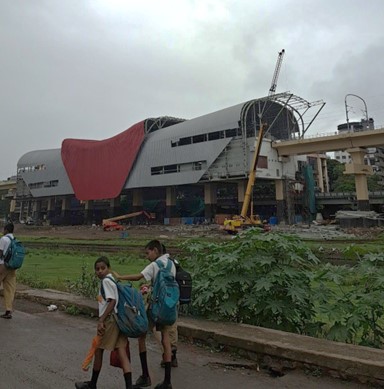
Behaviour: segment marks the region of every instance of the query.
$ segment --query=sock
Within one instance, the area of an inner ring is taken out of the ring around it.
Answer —
[[[93,370],[92,373],[92,375],[90,383],[91,386],[96,388],[97,381],[100,373],[100,371]]]
[[[172,360],[176,359],[176,355],[177,351],[175,348],[173,351],[172,349]]]
[[[126,373],[125,372],[124,377],[126,389],[132,389],[132,373],[130,372]]]
[[[171,362],[165,362],[165,369],[164,384],[170,384],[171,382]]]
[[[147,352],[145,351],[146,352],[142,352],[139,354],[141,363],[142,370],[142,374],[144,377],[148,377],[149,375],[147,360]]]

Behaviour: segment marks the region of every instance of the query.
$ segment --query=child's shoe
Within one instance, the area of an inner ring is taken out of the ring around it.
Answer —
[[[7,311],[2,315],[0,316],[1,318],[8,319],[12,319],[12,313],[11,311]]]
[[[139,389],[143,387],[150,387],[151,385],[151,380],[149,376],[146,377],[142,375],[135,381],[137,382],[133,385],[132,386],[133,389]]]

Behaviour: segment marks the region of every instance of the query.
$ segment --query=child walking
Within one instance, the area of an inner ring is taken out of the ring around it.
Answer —
[[[151,263],[143,269],[141,273],[129,275],[121,275],[114,273],[117,278],[121,280],[138,281],[144,278],[147,281],[153,284],[159,271],[159,266],[154,262],[159,259],[166,266],[170,260],[172,262],[171,273],[175,276],[176,272],[176,268],[172,261],[168,258],[168,254],[164,254],[162,244],[157,240],[151,240],[145,247],[146,257]],[[163,382],[156,385],[154,389],[172,389],[171,380],[171,364],[172,352],[169,332],[172,326],[164,325],[155,325],[151,319],[149,312],[150,306],[147,311],[149,326],[152,329],[156,327],[156,330],[161,332],[161,340],[164,352],[164,356],[163,357],[165,370]],[[146,336],[144,335],[138,339],[139,345],[140,360],[142,369],[142,374],[138,379],[133,387],[134,389],[138,389],[141,387],[147,387],[151,386],[151,381],[148,370],[146,346],[145,342]]]
[[[94,357],[92,376],[90,381],[82,382],[77,382],[74,386],[78,389],[97,389],[97,382],[102,366],[103,356],[104,350],[112,350],[117,349],[123,371],[126,389],[132,389],[132,380],[131,365],[126,352],[127,338],[120,332],[113,314],[117,312],[118,297],[118,293],[116,285],[110,272],[110,263],[107,257],[102,256],[96,260],[94,267],[96,275],[101,281],[98,298],[99,312],[99,317],[97,327],[97,333],[101,338],[100,344],[96,350]]]

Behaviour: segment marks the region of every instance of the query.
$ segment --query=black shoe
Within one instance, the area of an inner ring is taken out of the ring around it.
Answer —
[[[11,311],[7,311],[2,315],[0,316],[1,318],[8,319],[12,319],[12,315]]]
[[[97,389],[96,386],[92,386],[91,383],[91,381],[87,381],[85,382],[76,382],[75,385],[76,389]]]
[[[166,384],[163,382],[158,384],[155,387],[155,389],[172,389],[172,385],[170,384]]]
[[[132,386],[133,389],[139,389],[143,387],[150,387],[151,385],[151,380],[149,376],[144,377],[146,376],[141,375],[136,381],[137,382],[133,385]]]

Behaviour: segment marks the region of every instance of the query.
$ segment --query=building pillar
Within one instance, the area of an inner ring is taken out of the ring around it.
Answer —
[[[10,219],[12,221],[18,220],[19,219],[16,214],[16,201],[13,197],[13,199],[11,199],[10,204],[9,215],[7,215],[7,222]]]
[[[71,200],[69,196],[67,196],[62,198],[61,215],[61,220],[62,218],[61,224],[65,224],[66,225],[70,224],[71,220]]]
[[[55,197],[51,197],[48,199],[47,206],[47,220],[50,221],[55,217],[55,207],[56,203],[55,201]]]
[[[243,180],[237,182],[237,187],[238,205],[238,215],[242,214],[241,213],[244,202],[245,194],[247,185],[247,181]]]
[[[168,186],[167,188],[166,186],[166,217],[168,218],[172,218],[177,217],[176,206],[176,187],[172,186],[173,187]]]
[[[144,210],[143,209],[143,193],[142,189],[133,189],[132,192],[132,212],[136,212]]]
[[[86,200],[84,204],[84,212],[85,224],[90,225],[91,225],[95,222],[94,219],[94,201],[92,200]]]
[[[277,179],[279,180],[275,180],[275,187],[276,207],[276,214],[278,223],[285,221],[285,217],[286,201],[284,194],[284,181],[281,179]]]
[[[204,186],[204,192],[205,214],[205,219],[210,222],[212,222],[216,214],[217,204],[217,185],[213,183],[205,183]]]
[[[121,207],[120,196],[110,200],[110,206],[109,213],[110,217],[118,216],[122,214]]]
[[[318,153],[317,155],[317,181],[318,187],[321,193],[324,193],[324,179],[323,170],[322,159],[320,155]]]
[[[36,200],[33,202],[32,215],[33,220],[40,220],[42,219],[41,214],[41,200]]]
[[[345,150],[351,155],[352,163],[345,165],[345,169],[344,174],[353,174],[355,177],[355,182],[356,194],[358,210],[363,211],[370,211],[369,198],[368,188],[367,181],[367,175],[373,175],[373,170],[372,166],[364,165],[364,157],[367,153],[367,150],[363,148],[353,148]]]
[[[329,179],[327,165],[327,158],[323,158],[325,159],[322,159],[323,174],[324,180],[324,191],[325,193],[329,193],[330,191]]]

